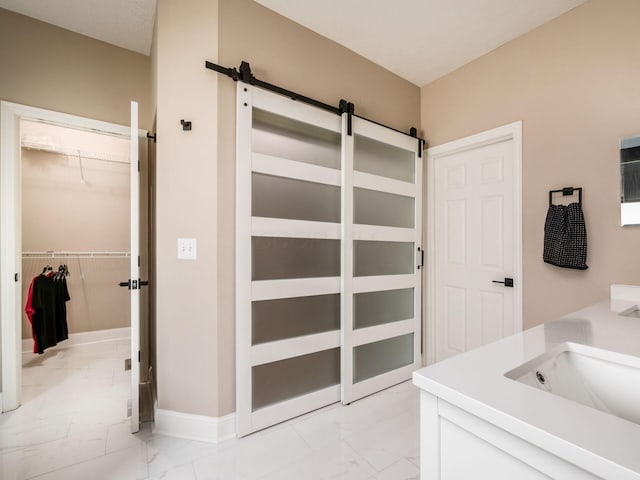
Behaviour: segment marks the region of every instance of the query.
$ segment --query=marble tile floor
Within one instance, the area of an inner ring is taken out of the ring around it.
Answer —
[[[214,444],[175,438],[152,433],[150,425],[145,425],[140,433],[132,436],[126,416],[126,404],[129,397],[129,373],[123,370],[123,359],[128,356],[128,341],[118,341],[50,350],[41,356],[25,355],[23,373],[23,404],[18,410],[0,415],[0,480],[37,480],[206,480],[406,480],[419,478],[419,392],[409,381],[346,406],[336,404],[243,438]]]

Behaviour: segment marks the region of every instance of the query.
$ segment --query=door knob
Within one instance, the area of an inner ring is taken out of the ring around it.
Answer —
[[[513,288],[514,286],[514,282],[513,278],[504,277],[504,281],[492,281],[492,283],[495,283],[502,284],[506,287],[510,287]]]

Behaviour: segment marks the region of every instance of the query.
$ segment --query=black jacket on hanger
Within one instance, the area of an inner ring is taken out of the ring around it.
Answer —
[[[53,346],[68,338],[68,331],[66,313],[66,302],[70,300],[65,277],[57,280],[55,274],[49,275],[40,275],[34,279],[33,288],[32,307],[35,311],[32,322],[33,333],[36,340],[38,353],[42,354],[46,348]]]

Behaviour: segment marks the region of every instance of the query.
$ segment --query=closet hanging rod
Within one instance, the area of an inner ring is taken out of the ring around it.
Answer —
[[[22,258],[76,258],[130,258],[131,256],[130,252],[90,252],[44,251],[39,252],[22,252]]]
[[[239,69],[225,67],[205,60],[205,67],[227,76],[235,81],[239,81],[265,89],[304,103],[323,109],[335,114],[340,115],[347,113],[354,115],[360,118],[416,139],[420,142],[420,154],[426,140],[417,136],[417,129],[412,127],[409,133],[402,131],[359,115],[355,115],[355,109],[354,104],[345,100],[340,100],[338,108],[325,103],[258,79],[252,74],[249,62],[242,61]]]
[[[31,150],[43,151],[66,156],[77,157],[79,156],[84,159],[91,159],[110,163],[114,163],[130,165],[130,161],[118,160],[114,159],[112,155],[110,158],[107,154],[101,155],[97,152],[82,152],[82,150],[73,149],[59,146],[30,142],[26,142],[22,141],[21,147]]]

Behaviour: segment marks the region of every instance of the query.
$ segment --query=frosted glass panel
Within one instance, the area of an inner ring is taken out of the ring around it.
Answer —
[[[415,179],[415,156],[414,152],[406,150],[362,136],[356,134],[354,140],[354,170],[395,179],[408,182],[414,183]]]
[[[414,198],[366,189],[360,188],[354,188],[354,224],[360,224],[386,226],[408,228],[414,228],[415,222],[414,206],[415,202]]]
[[[412,364],[414,353],[413,351],[414,333],[409,334],[383,340],[355,347],[353,350],[354,356],[353,382],[356,383],[393,370]]]
[[[354,276],[394,275],[399,274],[410,274],[414,272],[415,255],[413,243],[401,242],[355,241],[354,241]]]
[[[264,237],[252,237],[252,280],[265,280],[340,276],[340,240],[296,238]]]
[[[341,219],[340,202],[340,187],[256,173],[252,173],[252,215],[258,217],[267,217],[339,223]]]
[[[341,133],[335,132],[258,109],[253,108],[252,152],[255,152],[326,167],[337,169],[341,169]]]
[[[329,387],[340,383],[340,348],[332,349],[257,366],[252,368],[252,407],[253,411],[270,405]]]
[[[335,294],[290,298],[252,302],[252,345],[295,337],[320,333],[340,329],[340,294]]]
[[[414,314],[414,292],[413,288],[370,292],[355,294],[353,298],[353,308],[354,328],[356,329],[369,327],[413,318]]]

